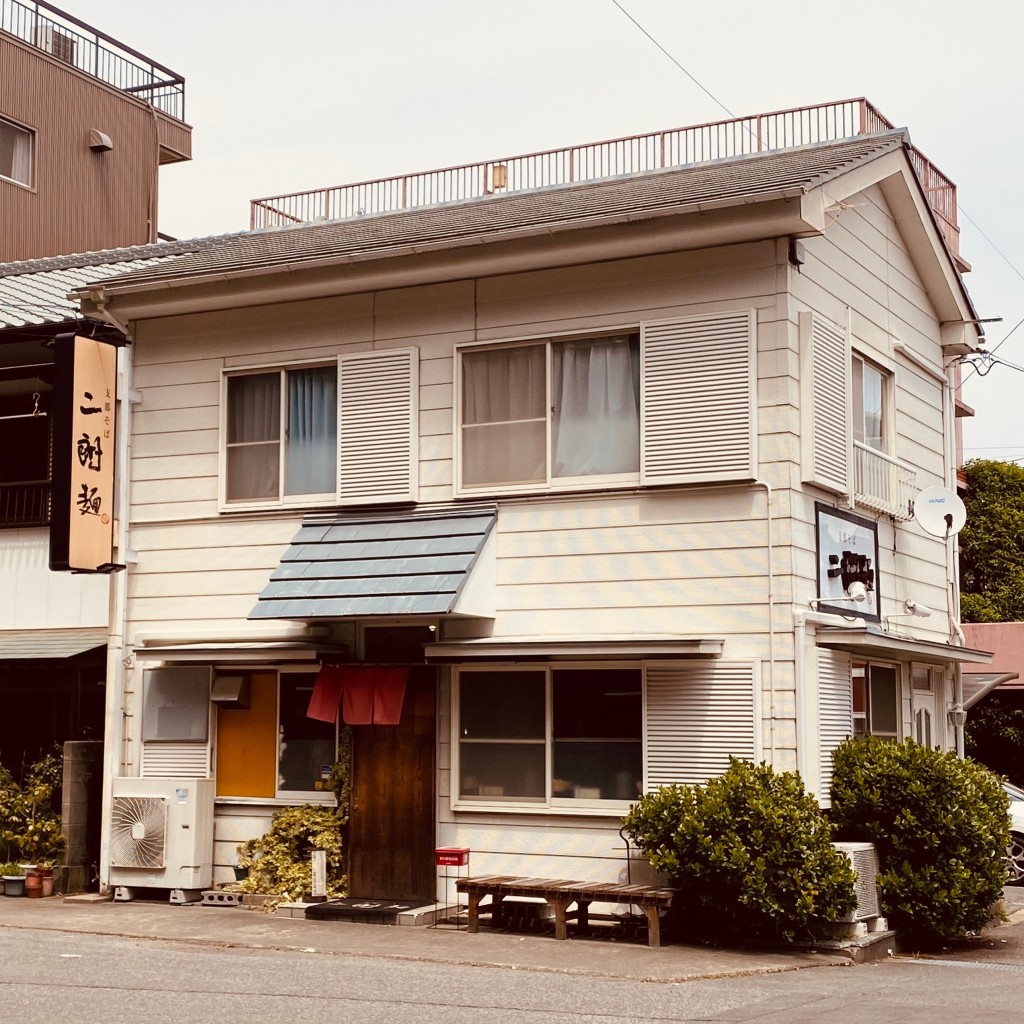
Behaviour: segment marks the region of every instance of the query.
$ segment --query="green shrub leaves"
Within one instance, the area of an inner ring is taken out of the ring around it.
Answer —
[[[903,940],[924,945],[959,937],[986,925],[1007,878],[1006,851],[1009,840],[1008,800],[998,778],[978,763],[907,741],[901,744],[874,738],[847,741],[834,751],[831,816],[842,839],[872,841],[876,846],[880,863],[879,887],[883,910]]]
[[[639,798],[625,819],[625,830],[655,868],[680,891],[673,908],[678,923],[708,934],[791,939],[808,931],[815,919],[836,920],[855,908],[854,875],[848,859],[831,845],[832,826],[795,772],[776,773],[771,767],[732,759],[727,773],[703,786],[670,786]]]

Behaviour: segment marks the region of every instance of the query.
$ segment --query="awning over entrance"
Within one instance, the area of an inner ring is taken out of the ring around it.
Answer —
[[[295,662],[317,663],[322,656],[342,657],[348,653],[346,646],[313,639],[296,639],[274,640],[235,640],[162,643],[158,641],[149,641],[134,648],[135,657],[141,661],[189,662],[226,664],[230,663]]]
[[[65,659],[106,645],[108,633],[105,628],[68,628],[20,630],[0,630],[0,660],[28,660]]]
[[[877,627],[818,627],[816,634],[816,643],[820,646],[846,651],[855,655],[901,661],[915,660],[936,663],[964,663],[987,664],[992,658],[991,652],[932,641],[922,640],[885,632]]]
[[[426,660],[431,663],[454,664],[469,661],[498,660],[502,661],[557,660],[644,659],[716,658],[721,656],[724,643],[723,639],[657,635],[632,635],[627,636],[575,637],[541,636],[508,636],[437,643],[425,647]]]
[[[964,672],[962,676],[963,693],[964,697],[963,703],[965,709],[969,709],[983,698],[996,689],[1013,690],[1024,690],[1024,682],[1019,682],[1019,674],[1015,672]]]
[[[458,615],[493,617],[493,554],[487,543],[498,514],[494,509],[431,515],[349,519],[334,517],[328,520],[304,522],[248,617],[252,619],[334,619],[379,616]]]

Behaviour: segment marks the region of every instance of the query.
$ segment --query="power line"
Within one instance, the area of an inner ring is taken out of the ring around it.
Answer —
[[[732,118],[737,116],[715,96],[700,82],[656,39],[626,10],[618,0],[610,0],[614,5],[680,70],[710,98]]]

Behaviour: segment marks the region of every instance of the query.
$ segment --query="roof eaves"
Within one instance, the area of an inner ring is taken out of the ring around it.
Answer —
[[[106,296],[140,294],[149,291],[184,288],[209,283],[227,283],[238,279],[284,273],[288,274],[411,255],[419,255],[502,241],[513,241],[557,234],[567,231],[609,227],[618,224],[643,222],[683,214],[706,213],[727,208],[801,199],[808,192],[804,186],[790,186],[761,193],[670,205],[632,212],[621,212],[599,217],[577,217],[544,223],[481,231],[422,242],[409,242],[394,246],[378,246],[361,252],[335,253],[296,261],[280,260],[268,263],[171,276],[156,279],[116,281],[102,280],[73,292],[73,296],[88,296],[99,290]]]

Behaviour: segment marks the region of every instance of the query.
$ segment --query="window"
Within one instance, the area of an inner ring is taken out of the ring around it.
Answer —
[[[0,176],[27,186],[32,186],[32,177],[33,132],[0,118]]]
[[[337,368],[332,365],[229,376],[227,380],[225,497],[228,502],[277,502],[294,497],[336,494],[337,434]]]
[[[542,806],[573,806],[598,801],[628,801],[636,798],[642,782],[642,674],[639,668],[462,669],[458,677],[457,716],[458,800],[468,802],[501,803],[532,803]]]
[[[899,740],[900,702],[899,675],[897,666],[855,661],[852,666],[853,706],[853,730],[855,736],[871,735]]]
[[[324,779],[336,760],[337,725],[307,718],[306,713],[317,677],[315,672],[284,672],[255,672],[250,677],[250,699],[248,708],[217,708],[217,792],[219,796],[261,798],[300,801],[331,794]]]
[[[852,380],[853,430],[854,440],[877,451],[886,451],[888,440],[885,429],[885,412],[888,399],[889,375],[884,371],[858,354],[854,354],[852,360]]]
[[[543,485],[550,482],[599,477],[638,477],[640,466],[640,397],[639,338],[635,334],[464,350],[461,356],[462,390],[460,407],[461,485],[471,488],[496,485]]]

